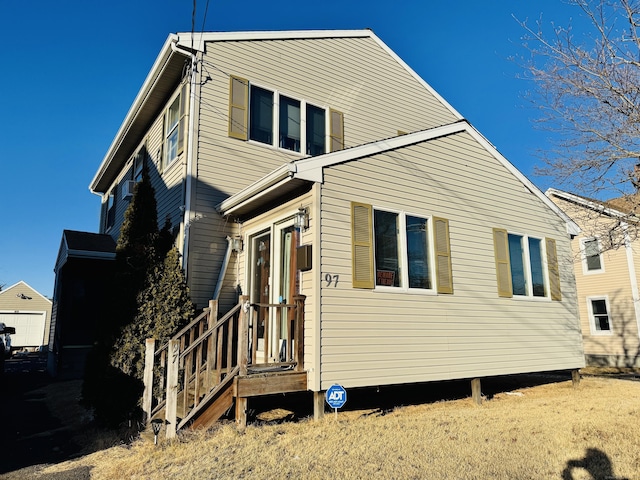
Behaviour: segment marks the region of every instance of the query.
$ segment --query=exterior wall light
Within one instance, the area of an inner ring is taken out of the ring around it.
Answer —
[[[299,208],[299,209],[295,216],[294,220],[294,224],[295,228],[302,230],[306,230],[309,226],[309,214],[307,208]]]
[[[243,241],[242,237],[238,236],[237,236],[232,239],[232,250],[240,254],[243,250]]]

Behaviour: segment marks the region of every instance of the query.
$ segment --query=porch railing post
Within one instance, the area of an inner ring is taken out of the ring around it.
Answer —
[[[167,370],[166,406],[166,411],[165,415],[166,423],[166,438],[173,438],[176,436],[177,426],[177,409],[179,365],[180,349],[180,340],[170,340],[168,347]]]
[[[249,332],[248,325],[250,310],[249,301],[249,297],[245,295],[242,295],[239,300],[241,305],[239,313],[238,336],[238,349],[237,353],[238,357],[239,375],[246,375],[248,368],[248,349],[249,341],[248,336]]]
[[[213,299],[209,300],[209,316],[208,320],[207,329],[211,328],[216,322],[218,317],[218,300],[214,300]]]
[[[294,341],[295,345],[295,352],[294,359],[296,363],[295,370],[298,371],[302,371],[304,367],[303,363],[304,359],[304,309],[306,296],[302,295],[296,295],[294,298],[294,304],[296,305]]]
[[[153,375],[155,351],[155,339],[151,338],[147,338],[145,345],[145,364],[143,376],[144,389],[143,398],[143,404],[144,420],[146,424],[149,424],[151,417],[153,393]]]

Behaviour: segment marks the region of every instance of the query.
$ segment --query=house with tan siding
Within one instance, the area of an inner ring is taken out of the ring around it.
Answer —
[[[47,346],[50,328],[52,307],[52,302],[22,280],[0,292],[0,322],[9,327],[15,328],[15,334],[11,334],[11,351],[37,351]]]
[[[571,241],[573,254],[579,310],[586,360],[588,365],[627,367],[640,365],[640,294],[639,290],[640,242],[634,233],[638,227],[628,224],[633,221],[623,197],[607,201],[598,201],[555,189],[550,189],[545,193],[582,228],[582,232]],[[611,235],[618,238],[611,242]]]
[[[103,200],[99,234],[116,239],[136,181],[145,162],[158,200],[158,220],[171,219],[193,300],[207,318],[185,344],[197,337],[209,340],[201,348],[194,344],[175,356],[194,379],[182,405],[193,402],[195,410],[224,412],[235,398],[238,418],[245,416],[248,397],[300,390],[313,392],[317,414],[322,412],[323,394],[333,383],[352,388],[471,378],[477,394],[481,377],[555,370],[576,370],[584,364],[571,255],[571,237],[579,232],[578,226],[498,152],[480,133],[370,30],[239,32],[170,35],[89,186]],[[177,428],[203,417],[212,422],[216,414],[178,412]],[[203,378],[215,377],[214,385],[203,389]]]

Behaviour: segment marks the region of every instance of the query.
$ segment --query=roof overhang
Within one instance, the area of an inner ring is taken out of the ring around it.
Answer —
[[[115,178],[130,157],[133,151],[139,144],[150,126],[182,77],[185,60],[189,58],[188,53],[175,47],[187,48],[187,45],[180,43],[181,37],[177,35],[170,35],[167,39],[117,133],[89,187],[92,193],[106,193]]]
[[[548,188],[544,194],[548,196],[553,195],[557,197],[589,209],[623,221],[638,222],[639,218],[634,216],[609,207],[602,203],[567,192],[552,188]]]
[[[188,32],[169,35],[115,137],[89,187],[91,192],[97,194],[106,193],[116,177],[140,143],[154,119],[181,78],[185,60],[189,58],[190,52],[205,52],[207,42],[287,40],[321,39],[326,38],[371,38],[404,68],[426,89],[451,111],[458,120],[464,118],[394,52],[370,29],[357,29],[355,30],[305,30],[271,31],[210,32],[192,33]]]

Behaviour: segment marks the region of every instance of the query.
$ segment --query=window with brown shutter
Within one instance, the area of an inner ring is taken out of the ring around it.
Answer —
[[[551,299],[557,301],[561,301],[562,299],[559,269],[556,246],[556,241],[550,238],[546,238],[545,241],[546,246],[547,260],[549,279],[549,286]]]
[[[334,109],[330,109],[330,152],[338,151],[344,149],[344,114]]]
[[[228,132],[229,136],[243,140],[248,140],[248,101],[249,97],[248,88],[248,80],[234,76],[230,76],[229,111],[229,125]]]
[[[449,223],[446,218],[433,217],[435,245],[436,267],[437,289],[438,293],[447,294],[453,294],[453,281],[451,261],[450,241],[449,234]]]
[[[374,281],[372,223],[372,209],[371,205],[355,202],[351,202],[352,222],[352,258],[353,270],[352,274],[353,278],[352,283],[354,288],[360,288],[373,289],[375,285]]]
[[[508,240],[508,234],[506,230],[502,229],[494,228],[493,233],[495,257],[496,271],[498,290],[498,295],[501,297],[512,297],[511,273],[510,268]]]

